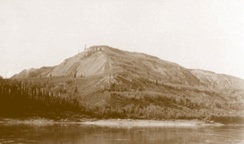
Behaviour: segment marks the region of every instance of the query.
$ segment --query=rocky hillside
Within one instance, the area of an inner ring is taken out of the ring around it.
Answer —
[[[165,61],[155,57],[141,53],[132,52],[128,52],[106,46],[93,46],[76,55],[63,61],[62,63],[56,66],[52,67],[43,67],[39,69],[34,69],[24,70],[20,73],[13,76],[12,78],[32,78],[55,77],[78,77],[101,76],[110,75],[110,77],[120,74],[129,75],[132,79],[137,78],[145,78],[151,81],[157,81],[157,83],[162,83],[175,84],[189,86],[202,86],[214,89],[244,89],[244,81],[238,78],[222,74],[217,74],[213,72],[201,70],[194,70],[187,69],[175,63]]]
[[[39,69],[35,69],[25,70],[20,73],[13,76],[12,79],[30,81],[36,85],[41,85],[38,87],[44,87],[48,91],[62,97],[77,97],[84,106],[98,115],[104,115],[116,117],[137,118],[194,118],[216,116],[243,115],[244,97],[244,80],[235,77],[202,70],[187,69],[175,63],[162,60],[156,57],[140,53],[124,51],[106,46],[93,46],[80,53],[65,60],[59,65],[52,67],[43,67]]]

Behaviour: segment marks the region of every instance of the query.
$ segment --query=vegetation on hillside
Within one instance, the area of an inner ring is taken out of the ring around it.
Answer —
[[[0,117],[19,117],[40,116],[52,118],[57,118],[61,116],[65,116],[66,112],[81,113],[81,112],[85,113],[84,108],[80,105],[78,100],[74,97],[63,97],[48,88],[48,84],[46,83],[41,84],[33,83],[29,81],[22,81],[8,80],[2,79],[0,82]],[[58,92],[64,92],[61,88]]]
[[[77,117],[81,118],[85,117],[96,118],[120,118],[143,119],[190,119],[213,120],[225,123],[234,122],[238,123],[243,122],[243,101],[237,102],[237,100],[242,100],[242,98],[223,97],[218,93],[211,92],[195,88],[189,88],[166,84],[161,84],[154,81],[151,82],[144,79],[132,80],[130,84],[126,83],[126,79],[122,80],[125,84],[119,83],[111,83],[107,86],[94,89],[97,87],[91,88],[93,93],[87,94],[82,90],[82,85],[78,82],[85,81],[87,79],[67,78],[62,77],[58,78],[47,78],[14,80],[4,79],[0,79],[0,117],[20,117],[37,116],[53,118],[62,117],[62,118]],[[142,83],[147,83],[148,88],[144,88]],[[93,82],[89,79],[88,79],[91,83]]]
[[[88,117],[99,118],[121,118],[144,119],[196,119],[220,121],[224,123],[233,122],[242,122],[244,115],[244,80],[230,76],[202,70],[195,70],[187,69],[177,64],[159,59],[155,57],[140,53],[134,53],[123,51],[106,46],[94,46],[68,59],[56,66],[25,70],[9,79],[2,79],[0,76],[0,116],[4,117],[15,116],[36,116],[69,118],[74,116],[78,118]]]

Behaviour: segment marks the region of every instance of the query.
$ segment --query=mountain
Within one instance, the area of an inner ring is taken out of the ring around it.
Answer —
[[[51,67],[44,67],[37,69],[33,69],[25,70],[13,76],[12,79],[27,81],[44,86],[49,91],[57,94],[62,97],[77,97],[82,104],[88,109],[99,115],[107,115],[115,117],[144,118],[205,118],[211,116],[242,116],[244,103],[244,80],[236,77],[222,74],[217,74],[213,72],[203,70],[189,69],[183,67],[175,63],[162,60],[156,57],[141,53],[123,51],[112,47],[100,45],[102,46],[93,46],[76,55],[65,60],[61,64]]]
[[[113,76],[117,74],[129,74],[131,78],[147,78],[148,80],[155,81],[157,80],[158,83],[164,83],[184,85],[191,86],[204,86],[210,88],[226,89],[231,88],[236,89],[234,88],[240,89],[244,88],[244,83],[242,79],[237,78],[230,76],[222,74],[217,74],[213,72],[203,70],[187,69],[175,63],[164,61],[156,57],[148,55],[142,53],[128,52],[106,46],[92,46],[83,52],[65,60],[60,64],[56,66],[52,67],[43,67],[39,69],[34,69],[24,70],[18,74],[15,75],[11,78],[30,78],[53,77],[58,77],[62,76],[67,77],[82,77],[97,76],[108,75]]]

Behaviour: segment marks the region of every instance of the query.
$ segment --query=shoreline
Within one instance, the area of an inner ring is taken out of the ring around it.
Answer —
[[[85,125],[90,125],[106,127],[196,127],[213,126],[222,126],[225,124],[217,123],[207,123],[203,121],[195,120],[143,120],[125,119],[109,119],[107,120],[101,120],[89,121],[81,122]]]
[[[0,119],[0,124],[7,125],[24,125],[43,126],[47,126],[59,124],[64,125],[75,124],[89,126],[110,127],[119,127],[123,128],[136,127],[197,127],[216,126],[224,126],[225,124],[218,123],[214,122],[208,122],[197,120],[146,120],[126,119],[80,119],[80,121],[69,121],[65,119],[64,120],[56,121],[50,119],[38,118],[33,118],[31,119]]]

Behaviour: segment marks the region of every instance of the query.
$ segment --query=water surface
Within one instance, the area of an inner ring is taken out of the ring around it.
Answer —
[[[206,127],[179,128],[175,127],[132,127],[125,128],[113,127],[104,127],[92,126],[76,124],[68,124],[42,125],[10,124],[0,124],[0,144],[9,143],[38,143],[53,144],[57,143],[62,144],[84,144],[82,143],[91,144],[155,144],[159,143],[164,144],[227,144],[244,144],[244,127],[238,126]]]

